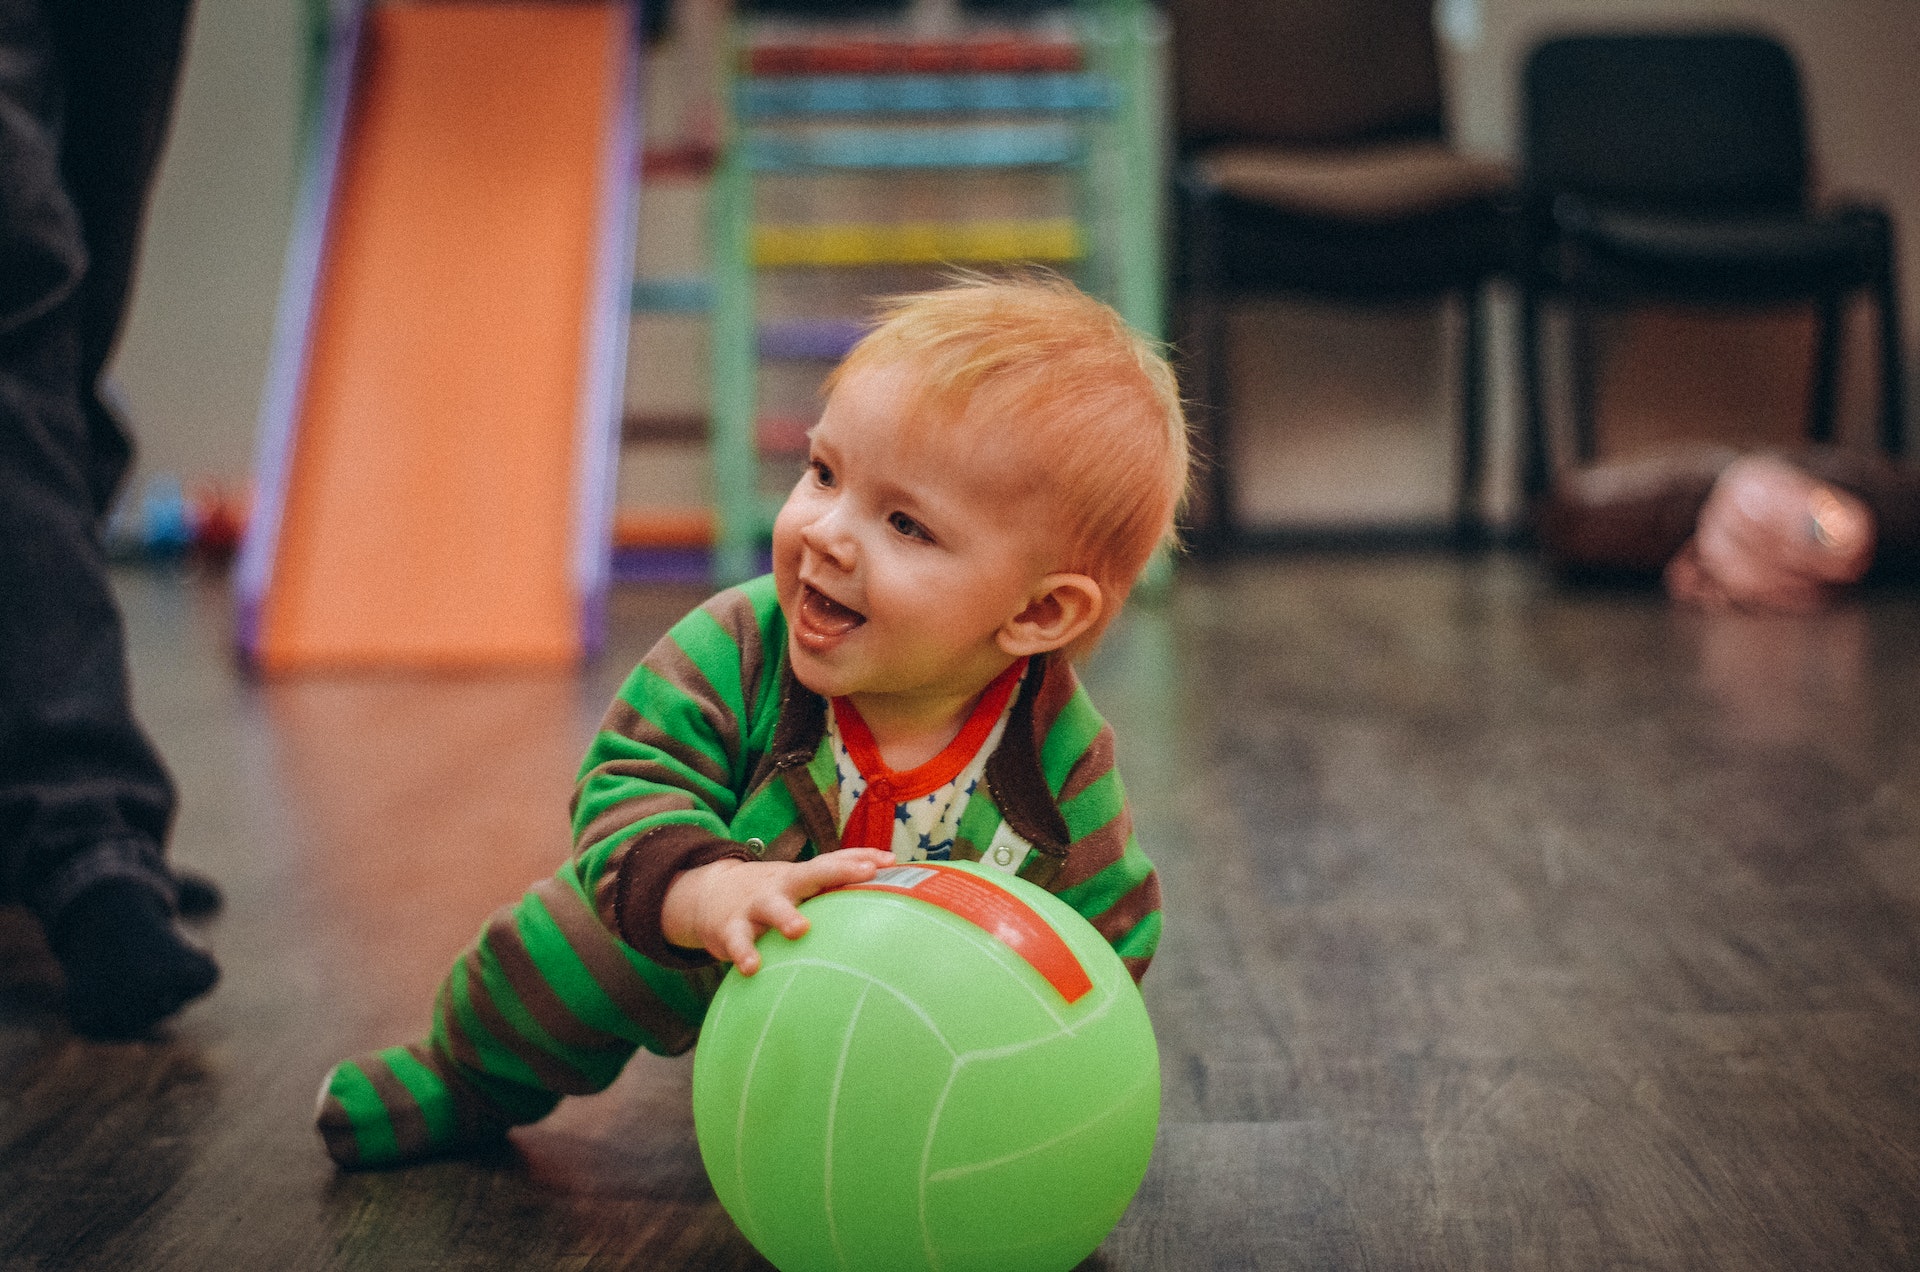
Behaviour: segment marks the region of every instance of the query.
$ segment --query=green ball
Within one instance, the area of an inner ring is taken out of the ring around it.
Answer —
[[[782,1272],[1066,1272],[1094,1250],[1118,1221],[1145,1174],[1158,1122],[1160,1091],[1157,1049],[1142,998],[1119,957],[1083,917],[1038,886],[970,863],[890,867],[876,883],[905,883],[919,895],[851,888],[823,894],[803,904],[811,929],[795,942],[769,931],[760,941],[762,968],[751,978],[730,971],[710,1006],[693,1063],[693,1112],[700,1151],[718,1197],[749,1241]],[[987,926],[923,899],[930,892],[960,897],[959,910],[982,904]]]

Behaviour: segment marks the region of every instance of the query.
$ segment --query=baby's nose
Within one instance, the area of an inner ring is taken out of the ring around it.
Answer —
[[[842,518],[831,512],[808,523],[802,533],[803,540],[809,548],[830,562],[843,568],[850,568],[856,556],[856,541]]]

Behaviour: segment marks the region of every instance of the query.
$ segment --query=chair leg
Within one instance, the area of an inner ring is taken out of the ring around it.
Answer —
[[[1202,386],[1200,397],[1208,490],[1208,510],[1201,547],[1206,551],[1218,555],[1238,545],[1240,534],[1232,450],[1230,361],[1225,299],[1216,287],[1209,286],[1197,298],[1196,328],[1200,338],[1199,358]]]
[[[1887,455],[1897,457],[1905,452],[1905,372],[1896,266],[1891,232],[1889,227],[1885,253],[1875,281],[1875,289],[1879,310],[1881,390],[1881,447]]]
[[[1836,386],[1845,316],[1837,293],[1826,293],[1815,301],[1816,326],[1814,358],[1811,377],[1808,424],[1808,439],[1817,444],[1831,443],[1834,436]]]
[[[1239,529],[1231,449],[1231,395],[1226,298],[1221,282],[1219,218],[1209,199],[1201,195],[1191,200],[1188,230],[1193,251],[1187,289],[1186,319],[1198,382],[1195,396],[1200,409],[1199,432],[1205,449],[1202,458],[1206,492],[1204,516],[1196,528],[1194,550],[1205,555],[1221,555],[1238,545]]]
[[[1540,372],[1540,332],[1541,306],[1539,292],[1529,283],[1523,283],[1519,316],[1522,390],[1524,399],[1522,478],[1523,509],[1529,512],[1546,492],[1550,478],[1545,412]]]
[[[1459,545],[1475,546],[1482,540],[1483,524],[1479,509],[1482,476],[1484,407],[1483,374],[1486,294],[1484,285],[1474,284],[1463,290],[1460,383],[1459,450],[1454,532]]]
[[[1574,433],[1576,457],[1581,464],[1589,464],[1597,458],[1597,353],[1593,307],[1584,299],[1576,299],[1569,307],[1570,331],[1569,371],[1572,421]]]

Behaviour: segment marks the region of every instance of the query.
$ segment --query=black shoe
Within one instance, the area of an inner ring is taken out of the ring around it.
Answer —
[[[209,878],[194,872],[180,870],[174,872],[177,911],[182,918],[192,920],[208,917],[220,911],[224,903],[224,897],[219,887]]]
[[[122,878],[108,880],[86,890],[60,915],[48,939],[66,975],[68,1016],[77,1032],[97,1039],[136,1038],[214,985],[220,973],[212,958],[182,937],[160,892],[140,881]]]

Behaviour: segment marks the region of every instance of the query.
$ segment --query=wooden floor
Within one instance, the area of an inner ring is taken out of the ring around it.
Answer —
[[[1169,929],[1144,989],[1162,1048],[1165,1112],[1147,1183],[1089,1269],[1913,1268],[1920,1252],[1920,597],[1892,595],[1814,621],[1715,619],[1669,611],[1652,594],[1561,594],[1519,561],[1402,557],[1282,561],[1187,574],[1164,607],[1132,611],[1089,671],[1095,695],[1115,725],[1143,840],[1165,873]],[[76,1042],[59,1021],[55,983],[20,922],[0,922],[0,1268],[13,1269],[765,1268],[714,1202],[692,1141],[686,1061],[643,1057],[603,1096],[571,1102],[493,1159],[339,1176],[308,1127],[319,1077],[341,1055],[418,1034],[436,981],[485,914],[560,859],[572,767],[619,674],[697,594],[635,591],[617,598],[613,650],[584,678],[246,682],[227,661],[225,589],[211,581],[143,573],[122,578],[141,706],[185,790],[175,856],[223,882],[230,905],[203,933],[226,967],[223,984],[151,1044]]]

